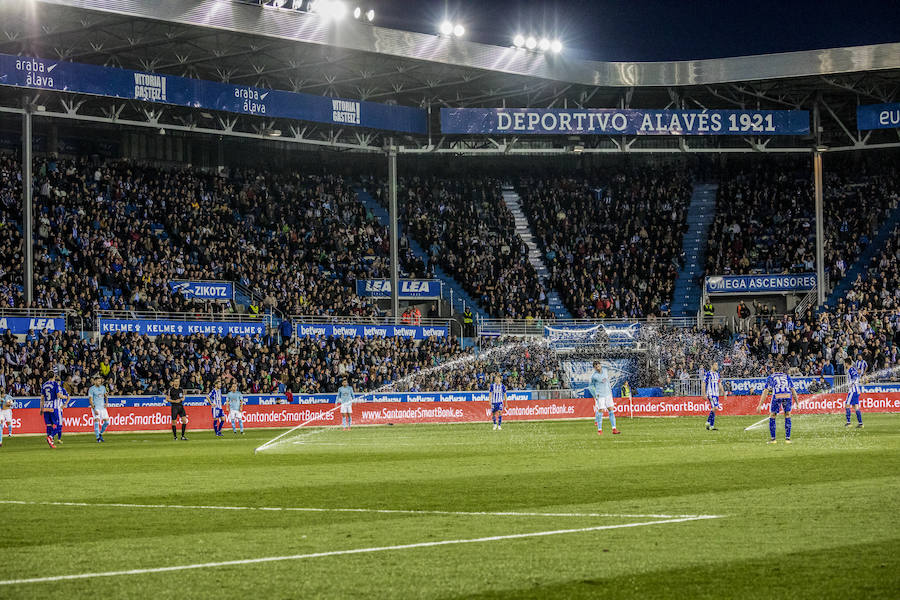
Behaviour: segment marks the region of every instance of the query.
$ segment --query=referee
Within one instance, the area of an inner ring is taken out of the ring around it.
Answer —
[[[183,404],[184,398],[184,393],[181,387],[179,376],[173,379],[165,400],[171,404],[171,417],[173,438],[177,441],[178,439],[176,427],[177,420],[181,419],[181,440],[185,441],[189,440],[185,435],[188,418]]]

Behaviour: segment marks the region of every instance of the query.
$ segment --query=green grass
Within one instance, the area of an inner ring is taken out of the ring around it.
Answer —
[[[896,415],[866,415],[866,430],[844,430],[840,416],[795,416],[795,444],[784,446],[779,418],[779,445],[766,445],[767,430],[743,431],[755,418],[720,418],[721,432],[703,431],[701,418],[620,420],[623,435],[597,437],[590,422],[508,422],[500,433],[483,424],[386,427],[305,431],[302,444],[288,443],[255,455],[252,450],[276,432],[255,430],[242,437],[216,439],[207,431],[190,432],[191,442],[173,442],[167,434],[112,434],[102,447],[89,436],[69,436],[62,448],[52,452],[40,437],[12,437],[0,451],[0,500],[202,506],[358,508],[436,511],[718,515],[722,518],[553,535],[167,572],[0,586],[0,598],[317,598],[527,598],[897,598],[900,587],[900,423]],[[0,504],[0,580],[160,567],[656,521],[639,517],[546,517],[321,511],[317,512]]]

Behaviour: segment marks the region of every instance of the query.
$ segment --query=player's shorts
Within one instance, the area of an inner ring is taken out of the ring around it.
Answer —
[[[860,401],[860,396],[858,391],[852,391],[847,394],[846,403],[849,405],[854,406],[859,405]]]
[[[51,410],[52,411],[42,412],[45,423],[45,425],[54,427],[59,425],[59,420],[57,411]]]
[[[340,404],[340,413],[343,414],[352,414],[352,407],[353,403],[351,402],[344,402]]]
[[[225,417],[224,412],[222,407],[211,407],[211,412],[213,420],[224,419]]]
[[[92,413],[94,420],[104,421],[108,421],[109,417],[107,409],[105,408],[92,409]]]
[[[177,419],[181,417],[187,417],[186,411],[182,403],[173,403],[171,406],[171,417],[173,422]]]
[[[491,404],[491,408],[492,412],[502,411],[503,407],[503,403],[501,402],[492,402]]]
[[[229,412],[228,417],[231,422],[238,421],[242,421],[243,419],[243,413],[240,411],[233,411],[233,410]]]
[[[709,404],[711,408],[717,408],[715,409],[721,408],[720,402],[718,397],[716,396],[711,396],[707,398]]]
[[[791,412],[792,408],[792,397],[788,397],[786,398],[773,398],[771,402],[770,412],[774,414],[778,414],[782,410],[786,413]]]
[[[609,410],[615,408],[614,399],[610,394],[609,396],[601,396],[595,399],[595,409],[598,411],[605,409]]]
[[[4,422],[11,423],[12,421],[12,409],[4,409],[0,411],[0,422]]]

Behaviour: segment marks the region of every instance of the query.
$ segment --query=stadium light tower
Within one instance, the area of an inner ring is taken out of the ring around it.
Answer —
[[[518,34],[514,36],[513,41],[513,45],[517,48],[522,48],[525,44],[525,39],[523,35],[522,34]]]
[[[453,29],[453,33],[455,37],[461,37],[465,34],[465,30],[464,26],[460,24],[456,24]]]
[[[526,48],[530,50],[534,50],[537,46],[537,39],[532,36],[530,36],[526,39],[525,44]]]
[[[452,35],[454,27],[452,22],[444,20],[440,25],[439,30],[441,34],[446,35]]]
[[[561,52],[562,50],[562,43],[558,40],[554,40],[551,44],[551,49],[553,53],[557,54]]]

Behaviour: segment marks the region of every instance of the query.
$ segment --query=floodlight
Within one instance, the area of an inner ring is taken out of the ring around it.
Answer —
[[[375,17],[375,13],[374,9],[369,9],[365,14],[366,18],[369,22],[373,21]]]
[[[562,51],[562,43],[558,40],[554,40],[551,44],[551,49],[553,53],[558,53]]]
[[[465,30],[464,26],[460,24],[456,24],[453,29],[453,33],[455,37],[461,37],[465,34]]]
[[[541,38],[540,42],[539,43],[539,47],[541,51],[545,51],[549,50],[551,45],[550,41],[546,38]]]
[[[513,45],[517,48],[521,48],[525,43],[525,39],[523,35],[519,34],[517,34],[513,39]]]
[[[532,50],[534,50],[537,45],[537,41],[533,36],[529,36],[526,40],[525,44],[527,49]]]
[[[439,30],[441,34],[446,35],[450,35],[453,33],[454,27],[452,23],[448,21],[445,21],[441,23]]]
[[[361,8],[357,6],[354,10],[353,15],[354,19],[358,19],[360,18],[362,13]]]

